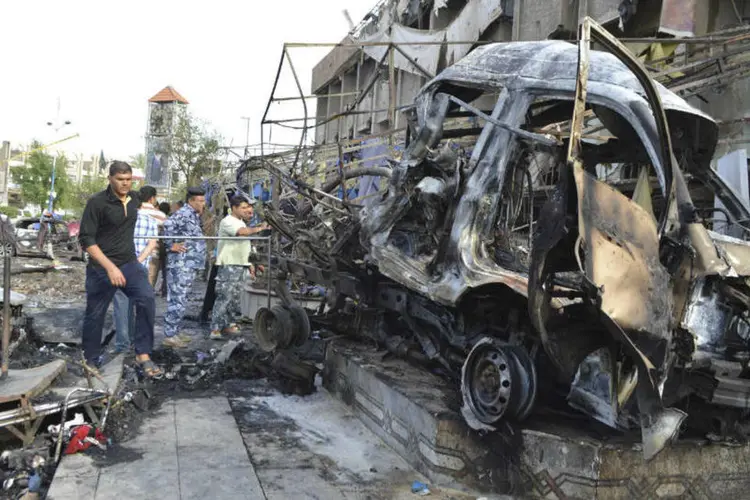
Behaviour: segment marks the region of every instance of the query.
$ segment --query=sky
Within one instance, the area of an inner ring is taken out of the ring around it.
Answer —
[[[246,123],[241,117],[250,117],[249,144],[260,143],[260,122],[267,103],[285,42],[339,42],[350,29],[342,10],[347,9],[355,24],[376,4],[376,0],[242,0],[181,1],[169,0],[131,0],[119,2],[96,0],[25,0],[4,2],[2,10],[3,26],[0,33],[4,69],[0,73],[0,139],[23,145],[36,138],[44,143],[77,133],[81,136],[58,147],[69,154],[98,155],[101,149],[108,159],[126,159],[145,150],[145,134],[149,98],[170,84],[190,102],[190,111],[209,122],[222,136],[226,145],[245,145]],[[311,69],[331,48],[302,48],[289,51],[305,91],[309,93]],[[287,66],[282,77],[278,95],[292,96],[296,91]],[[58,98],[60,102],[60,119],[72,121],[56,134],[46,123],[56,119]],[[300,101],[283,109],[286,116],[302,116]],[[283,143],[295,138],[288,133]],[[277,109],[275,118],[283,118]],[[275,135],[274,142],[283,142]]]

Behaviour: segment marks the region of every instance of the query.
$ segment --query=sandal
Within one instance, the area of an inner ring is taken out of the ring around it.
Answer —
[[[240,328],[239,326],[235,324],[231,324],[231,325],[223,330],[222,329],[222,333],[227,334],[236,334],[240,333]]]
[[[147,377],[153,380],[160,380],[164,375],[163,371],[150,359],[146,360],[136,360],[137,363],[144,372]]]

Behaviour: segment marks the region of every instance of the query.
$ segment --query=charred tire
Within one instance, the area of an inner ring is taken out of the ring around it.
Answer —
[[[311,326],[307,312],[301,307],[293,304],[289,309],[293,319],[295,327],[293,334],[293,338],[291,340],[293,345],[298,346],[302,346],[310,336],[311,332]]]
[[[467,357],[462,368],[461,390],[464,404],[481,423],[487,425],[494,425],[504,418],[519,421],[527,417],[533,408],[537,386],[536,371],[532,360],[523,348],[504,344],[489,338],[485,338],[476,343]]]
[[[282,306],[278,305],[268,309],[263,307],[257,311],[253,325],[254,332],[256,340],[260,348],[264,351],[271,352],[277,349],[283,349],[289,346],[292,339],[294,328],[294,321],[290,312]]]

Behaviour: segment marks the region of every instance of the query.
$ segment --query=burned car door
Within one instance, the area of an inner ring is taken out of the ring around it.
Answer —
[[[602,347],[590,353],[598,364],[595,371],[587,365],[587,377],[604,375],[608,386],[594,397],[582,398],[575,391],[590,384],[579,369],[571,388],[572,401],[596,418],[616,427],[621,416],[621,408],[635,388],[645,459],[653,458],[677,433],[685,415],[681,410],[663,407],[661,392],[673,362],[671,320],[671,279],[660,258],[662,229],[666,226],[672,194],[673,158],[667,124],[658,94],[648,77],[622,46],[587,18],[581,25],[578,72],[566,167],[557,188],[556,196],[543,210],[541,227],[534,247],[530,276],[530,309],[532,320],[540,332],[547,351],[560,368],[570,370],[576,361],[559,356],[566,343],[577,343],[591,347],[600,342]],[[625,131],[623,148],[639,148],[649,153],[651,162],[657,171],[663,196],[657,220],[651,211],[652,203],[636,202],[642,193],[629,197],[597,178],[582,138],[583,123],[587,108],[609,129]],[[632,70],[645,89],[659,132],[657,146],[635,119],[638,111],[630,112],[587,97],[589,46],[592,34]],[[550,298],[557,293],[568,294],[561,276],[572,273],[577,277],[572,287],[581,303],[604,328],[598,335],[587,332],[569,332],[567,337],[550,338]]]

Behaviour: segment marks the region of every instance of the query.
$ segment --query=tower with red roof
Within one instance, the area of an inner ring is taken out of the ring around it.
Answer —
[[[189,102],[171,86],[167,86],[148,100],[149,105],[148,122],[146,136],[146,152],[145,183],[158,188],[170,188],[170,170],[169,147],[176,125],[178,117],[184,112]]]

